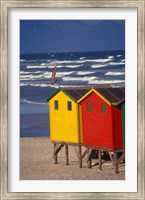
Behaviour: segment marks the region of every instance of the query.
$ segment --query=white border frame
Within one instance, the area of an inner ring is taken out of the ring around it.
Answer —
[[[91,9],[14,9],[10,9],[8,18],[9,20],[9,38],[9,56],[10,54],[9,63],[9,103],[10,107],[9,112],[9,142],[9,163],[11,163],[9,166],[9,192],[136,192],[137,190],[137,143],[137,9],[120,9],[122,8],[114,9],[97,8]],[[126,161],[127,165],[126,172],[126,176],[125,180],[109,181],[100,181],[96,180],[90,181],[45,181],[22,181],[24,180],[19,181],[19,153],[18,149],[20,148],[19,143],[19,105],[19,60],[19,34],[20,36],[19,27],[19,22],[23,19],[92,19],[120,19],[125,20],[126,24],[126,86],[126,119],[127,123],[126,128]],[[132,159],[131,154],[135,155],[134,156],[134,160]],[[130,119],[130,114],[128,113],[132,113],[131,120]],[[130,46],[132,47],[130,52]],[[129,141],[131,136],[131,142]]]
[[[102,1],[94,0],[87,1],[75,0],[56,0],[55,2],[50,0],[34,0],[28,1],[20,0],[1,0],[0,4],[1,6],[1,10],[0,14],[1,18],[0,22],[1,32],[1,38],[0,36],[1,44],[1,49],[0,53],[1,57],[0,63],[0,74],[1,78],[0,91],[1,96],[0,107],[1,112],[0,119],[0,128],[1,132],[0,136],[1,152],[0,150],[1,160],[0,164],[1,172],[1,199],[54,199],[77,199],[81,199],[85,200],[90,199],[130,199],[145,199],[145,190],[144,186],[145,180],[145,175],[144,171],[145,163],[145,147],[144,143],[145,125],[144,105],[145,89],[145,72],[144,68],[145,60],[145,37],[144,39],[145,31],[145,0],[111,0],[113,1],[106,0]],[[138,26],[137,31],[137,71],[137,117],[138,115],[137,124],[138,145],[137,150],[137,163],[138,173],[137,183],[138,187],[137,192],[127,193],[62,193],[8,193],[8,177],[7,173],[8,167],[8,129],[7,131],[8,123],[8,67],[8,41],[7,37],[8,33],[8,19],[7,17],[9,8],[14,8],[12,7],[19,8],[21,7],[30,8],[92,8],[137,8],[137,15],[138,19],[137,26]]]

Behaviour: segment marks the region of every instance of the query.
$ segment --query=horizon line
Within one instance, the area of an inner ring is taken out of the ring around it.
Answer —
[[[20,53],[20,55],[37,54],[45,54],[60,53],[79,53],[94,52],[100,52],[113,51],[111,52],[116,51],[125,51],[125,49],[120,49],[118,50],[98,50],[84,51],[56,51],[42,52],[38,52],[24,53]]]

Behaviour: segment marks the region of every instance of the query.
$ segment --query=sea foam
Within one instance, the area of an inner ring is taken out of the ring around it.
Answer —
[[[88,76],[82,77],[73,77],[67,76],[69,77],[64,77],[62,78],[64,82],[65,81],[87,81],[95,79],[97,77],[86,77]]]
[[[76,75],[83,75],[94,74],[96,72],[94,71],[80,71],[76,73],[78,74]]]
[[[121,75],[125,75],[125,72],[109,72],[105,73],[105,75],[109,75],[116,76]]]
[[[90,67],[93,68],[100,68],[108,66],[110,64],[94,64]]]
[[[94,80],[90,79],[88,82],[88,84],[110,84],[123,83],[126,81],[124,80]]]
[[[108,64],[113,65],[124,65],[126,63],[124,62],[111,62]]]

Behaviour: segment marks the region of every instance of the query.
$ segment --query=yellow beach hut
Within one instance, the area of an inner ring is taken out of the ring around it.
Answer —
[[[81,121],[83,121],[79,118],[82,116],[80,112],[79,106],[77,102],[81,97],[87,93],[90,89],[89,87],[73,87],[71,88],[65,87],[56,90],[47,100],[49,104],[50,125],[50,139],[55,141],[59,141],[75,143],[82,143],[82,131],[81,126],[82,128]]]

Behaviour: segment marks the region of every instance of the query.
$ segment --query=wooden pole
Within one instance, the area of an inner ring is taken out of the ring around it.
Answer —
[[[63,147],[65,145],[63,144],[59,144],[61,145],[57,144],[55,148],[54,155],[57,155]]]
[[[85,157],[88,151],[87,149],[83,152],[82,157],[82,159]]]
[[[79,168],[82,168],[82,150],[80,144],[78,147],[78,156],[79,154],[78,158],[79,164]]]
[[[116,152],[114,152],[114,161],[115,169],[115,173],[120,173],[118,171],[118,167],[117,163],[118,157]]]
[[[78,153],[77,146],[75,144],[75,149],[78,160],[79,158],[79,154]]]
[[[88,163],[88,168],[92,168],[92,162],[91,158],[89,158]]]
[[[114,161],[112,155],[111,151],[110,153],[109,151],[109,156],[113,166],[114,166]]]
[[[90,148],[86,149],[88,150],[87,163],[88,161],[88,168],[92,168],[92,162],[91,157],[92,153],[92,149],[88,149]]]
[[[125,158],[125,153],[124,151],[118,159],[116,164],[119,165],[121,161]]]
[[[68,150],[68,146],[69,145],[65,144],[65,153],[66,165],[69,165],[69,161]]]
[[[53,155],[54,159],[54,164],[57,164],[58,163],[57,154],[55,154],[56,149],[56,145],[58,144],[54,143],[54,154],[53,152],[54,156]]]
[[[100,149],[98,153],[99,161],[99,170],[103,171],[102,170],[102,151]]]

